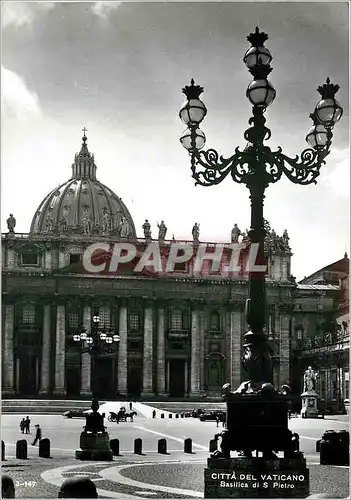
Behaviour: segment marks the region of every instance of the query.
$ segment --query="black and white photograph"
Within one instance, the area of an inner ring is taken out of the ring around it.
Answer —
[[[349,269],[350,233],[349,56],[349,2],[330,1],[300,2],[172,1],[1,1],[1,261],[2,265],[1,386],[1,444],[2,498],[108,498],[121,500],[215,498],[349,498]]]

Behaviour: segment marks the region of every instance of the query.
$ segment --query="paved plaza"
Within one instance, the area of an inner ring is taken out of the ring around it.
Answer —
[[[106,422],[110,438],[118,438],[120,442],[120,457],[114,457],[114,462],[81,462],[74,459],[74,450],[79,447],[79,436],[84,424],[84,419],[67,419],[58,415],[30,415],[33,428],[36,423],[40,424],[44,436],[51,440],[51,459],[38,458],[38,446],[31,446],[33,435],[28,436],[20,434],[19,423],[22,415],[14,414],[2,414],[2,438],[6,445],[6,460],[2,464],[2,472],[10,474],[16,483],[16,498],[57,498],[59,487],[65,478],[76,476],[88,476],[95,481],[101,498],[203,498],[203,472],[208,454],[208,442],[218,430],[214,422],[200,422],[196,419],[189,418],[185,419],[151,419],[139,413],[135,421],[119,424]],[[348,428],[348,422],[335,419],[315,420],[292,418],[290,422],[291,430],[300,434],[300,445],[307,459],[311,477],[310,486],[311,494],[327,494],[335,498],[346,498],[349,494],[349,467],[319,466],[319,456],[315,450],[315,443],[327,429],[339,430]],[[15,445],[17,440],[24,438],[28,440],[28,460],[15,460]],[[160,438],[167,438],[168,455],[157,454],[157,443]],[[137,455],[133,453],[134,438],[141,438],[143,442],[143,455]],[[184,454],[183,449],[184,439],[190,437],[193,441],[193,454]]]

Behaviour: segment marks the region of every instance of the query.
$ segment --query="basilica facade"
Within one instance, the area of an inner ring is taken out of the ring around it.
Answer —
[[[33,397],[37,396],[74,398],[95,396],[104,399],[121,396],[151,398],[218,397],[223,384],[229,381],[235,389],[246,378],[241,364],[243,337],[247,330],[245,318],[245,304],[248,294],[248,278],[244,268],[247,257],[244,249],[239,272],[234,276],[225,273],[223,261],[219,269],[212,271],[209,266],[197,271],[192,260],[176,265],[174,272],[154,272],[147,267],[137,272],[131,263],[124,264],[115,275],[101,273],[94,275],[86,271],[82,259],[85,250],[94,243],[132,242],[141,254],[151,241],[149,222],[145,221],[143,238],[138,237],[132,217],[127,207],[111,189],[98,181],[94,157],[88,150],[85,134],[81,150],[75,156],[70,179],[49,193],[40,204],[34,215],[29,234],[16,233],[16,218],[11,214],[7,222],[9,230],[2,235],[2,271],[3,307],[2,348],[3,357],[2,390],[4,397]],[[290,271],[292,254],[287,233],[280,237],[267,224],[267,236],[265,245],[267,302],[267,334],[272,347],[274,368],[273,381],[277,388],[286,383],[293,385],[295,393],[300,393],[304,366],[293,362],[301,329],[301,309],[296,305],[306,303],[311,310],[303,309],[306,317],[313,317],[313,321],[304,320],[304,338],[315,336],[315,320],[321,305],[333,316],[338,307],[340,286],[315,285],[313,289],[304,284],[297,284]],[[81,340],[76,341],[83,331],[84,335],[115,339],[108,349],[96,347],[92,352],[83,352]],[[159,242],[163,257],[167,256],[175,239],[167,240],[164,224],[159,231]],[[232,241],[245,243],[247,235],[240,235],[235,224],[231,237]],[[230,256],[230,242],[223,244],[225,261]],[[193,227],[194,242],[198,244],[199,228]],[[209,251],[215,244],[207,243]]]

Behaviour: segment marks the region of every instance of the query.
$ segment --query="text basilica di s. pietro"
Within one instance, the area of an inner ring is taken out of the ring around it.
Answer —
[[[117,396],[195,398],[219,396],[222,385],[229,381],[235,389],[245,378],[241,365],[243,335],[246,331],[245,304],[248,294],[248,279],[245,271],[231,278],[220,271],[212,272],[209,267],[195,273],[191,261],[178,265],[173,273],[134,272],[133,266],[125,264],[117,275],[91,275],[84,270],[81,257],[88,246],[97,242],[117,242],[124,239],[133,243],[142,251],[149,244],[150,234],[148,223],[144,224],[144,238],[138,238],[131,214],[120,198],[110,189],[97,180],[94,157],[88,150],[85,134],[81,149],[74,159],[71,178],[47,195],[35,211],[29,234],[15,233],[15,213],[8,218],[8,232],[2,235],[2,267],[3,310],[2,347],[3,357],[2,390],[4,396],[33,397],[40,395],[71,398],[96,396],[103,399]],[[302,374],[309,364],[319,372],[319,396],[336,409],[349,396],[348,325],[348,259],[346,253],[343,259],[318,271],[311,269],[311,275],[297,284],[290,271],[291,252],[287,233],[280,238],[267,224],[266,252],[267,264],[267,332],[273,351],[274,368],[273,381],[276,387],[289,382],[295,394],[301,394]],[[111,347],[111,352],[97,351],[94,356],[81,352],[80,342],[73,341],[74,335],[93,331],[93,316],[99,316],[98,331],[107,334],[118,334],[120,341]],[[164,239],[165,225],[159,231],[160,245],[166,255],[173,240]]]

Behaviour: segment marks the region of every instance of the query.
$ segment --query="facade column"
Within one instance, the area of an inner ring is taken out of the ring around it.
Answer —
[[[118,377],[117,390],[119,395],[127,395],[128,390],[127,389],[128,365],[128,341],[127,334],[128,336],[127,315],[127,308],[124,304],[119,307],[119,332],[120,340],[118,348]]]
[[[280,308],[280,350],[279,357],[280,361],[279,378],[279,386],[286,384],[290,385],[290,322],[289,305],[285,305]]]
[[[4,306],[5,320],[4,325],[3,348],[3,362],[2,389],[4,394],[10,394],[10,395],[14,393],[14,304],[8,304]]]
[[[54,394],[59,395],[65,395],[65,305],[61,304],[57,304],[56,327],[56,331],[55,354],[55,379]]]
[[[52,250],[51,246],[45,250],[44,259],[45,269],[49,271],[53,270],[52,269]]]
[[[157,394],[162,396],[166,396],[165,365],[165,312],[163,308],[159,308],[158,310],[157,349],[157,372],[156,379],[157,389]]]
[[[15,373],[16,381],[15,385],[16,389],[16,394],[19,394],[20,392],[20,362],[19,358],[16,358],[15,361]]]
[[[204,388],[205,384],[205,359],[204,361],[205,353],[205,331],[207,331],[207,318],[205,318],[205,313],[202,309],[199,313],[199,339],[200,345],[199,354],[200,376],[200,394],[203,395],[205,394]]]
[[[186,361],[184,365],[184,370],[185,388],[184,386],[185,395],[189,394],[188,393],[188,362]]]
[[[83,396],[91,397],[92,392],[91,389],[91,357],[89,353],[82,353],[81,360],[81,388],[80,395]],[[91,331],[91,306],[85,306],[83,310],[83,327],[89,334]]]
[[[68,265],[68,261],[66,255],[67,249],[66,247],[61,245],[59,248],[59,256],[58,260],[59,268],[63,268],[67,266]]]
[[[10,268],[15,268],[16,266],[16,255],[13,243],[9,243],[7,247],[7,267]]]
[[[51,314],[51,307],[49,304],[45,304],[43,310],[43,326],[42,343],[41,366],[41,377],[39,394],[47,394],[50,389],[50,354]]]
[[[142,395],[153,395],[153,310],[151,305],[147,304],[144,313],[144,337],[143,360],[143,386]]]
[[[167,369],[166,382],[166,391],[169,395],[170,389],[170,362],[168,359],[166,362]]]
[[[197,310],[193,310],[191,320],[191,373],[190,392],[190,396],[194,396],[196,397],[200,395],[200,330],[199,313]]]
[[[242,312],[239,310],[230,311],[230,381],[232,390],[236,390],[240,386],[241,382],[241,347],[242,325]]]
[[[273,384],[276,390],[279,390],[283,382],[281,382],[280,369],[281,364],[282,360],[280,356],[281,348],[281,317],[279,307],[277,304],[274,308],[274,323],[272,326],[273,330],[274,346],[278,351],[278,360],[275,360],[273,364]]]

